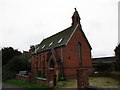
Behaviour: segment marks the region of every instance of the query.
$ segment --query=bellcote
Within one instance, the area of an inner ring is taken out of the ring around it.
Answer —
[[[79,15],[77,10],[76,9],[75,7],[75,12],[73,13],[72,20],[72,26],[77,26],[75,25],[80,24],[80,21],[81,19]]]

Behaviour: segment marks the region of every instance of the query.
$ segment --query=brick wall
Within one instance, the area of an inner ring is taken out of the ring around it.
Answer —
[[[46,85],[50,87],[54,87],[56,84],[56,77],[54,77],[55,73],[54,75],[54,70],[48,70],[47,72],[47,76],[46,77],[48,78],[44,79],[46,78],[40,78],[35,75],[34,75],[30,73],[29,74],[28,76],[22,75],[17,74],[16,77],[17,79],[24,80],[29,82],[33,82],[39,84]]]
[[[40,78],[36,78],[36,82],[37,84],[46,85],[46,79]]]
[[[47,85],[46,83],[46,79],[35,77],[31,76],[33,77],[29,76],[31,77],[27,76],[21,75],[16,75],[16,78],[22,80],[28,81],[29,82],[33,82],[38,84]]]
[[[22,75],[17,74],[16,77],[18,79],[22,80],[26,80],[27,81],[28,80],[28,76]]]
[[[67,68],[72,67],[92,67],[91,51],[91,50],[87,42],[86,43],[86,39],[85,39],[83,34],[81,30],[79,29],[81,28],[77,28],[77,29],[74,33],[67,45],[68,46],[63,47],[64,61],[63,60],[64,67],[69,67]],[[80,63],[79,55],[78,46],[78,42],[82,43],[81,44],[82,50],[81,54],[82,52],[82,66]],[[64,69],[64,73],[67,75],[72,74],[76,74],[76,69]],[[90,71],[88,72],[92,72],[92,68],[87,69]]]
[[[108,76],[118,80],[120,80],[120,75],[110,74],[108,74]]]
[[[87,69],[77,69],[77,86],[78,90],[82,88],[84,88],[84,87],[89,85],[88,73]]]

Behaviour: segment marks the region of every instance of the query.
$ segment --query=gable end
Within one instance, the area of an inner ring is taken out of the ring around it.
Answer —
[[[80,25],[81,24],[77,24],[74,30],[71,35],[67,41],[65,45],[67,45],[70,40],[77,29],[79,27],[80,28],[83,35],[90,49],[92,50],[92,48],[89,42],[88,41],[88,40],[85,35]]]

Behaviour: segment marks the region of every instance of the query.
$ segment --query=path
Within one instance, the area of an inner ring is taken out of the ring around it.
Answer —
[[[21,88],[13,85],[12,85],[4,83],[2,83],[2,88]]]

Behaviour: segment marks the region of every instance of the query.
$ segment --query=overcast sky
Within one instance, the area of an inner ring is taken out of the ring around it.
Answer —
[[[82,28],[86,36],[92,47],[92,57],[111,56],[115,55],[114,54],[114,50],[118,43],[118,1],[120,0],[0,0],[0,46],[3,47],[8,47],[10,46],[21,51],[25,50],[28,51],[31,45],[39,44],[43,39],[52,35],[70,26],[72,22],[71,18],[74,12],[74,8],[76,7],[79,14],[81,18],[81,22]]]

